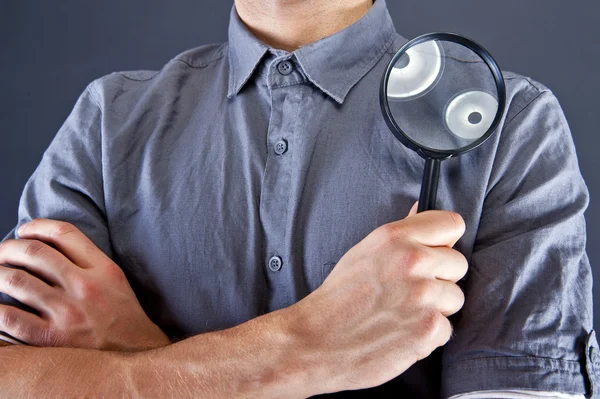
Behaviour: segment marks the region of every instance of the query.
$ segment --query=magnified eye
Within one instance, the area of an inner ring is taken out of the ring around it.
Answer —
[[[467,91],[457,95],[450,101],[446,107],[445,116],[445,122],[448,129],[455,135],[465,139],[475,140],[481,137],[488,131],[492,124],[498,110],[498,101],[494,96],[482,91]]]
[[[443,60],[441,47],[434,41],[428,41],[416,45],[410,48],[403,54],[399,57],[391,70],[388,82],[387,92],[387,96],[391,98],[402,99],[408,99],[420,95],[430,88],[436,83],[443,68]]]

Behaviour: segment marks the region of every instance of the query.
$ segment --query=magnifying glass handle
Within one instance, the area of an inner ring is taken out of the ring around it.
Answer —
[[[441,160],[439,159],[427,158],[426,160],[425,167],[421,189],[417,213],[429,210],[434,210],[436,204],[438,183],[439,179]]]

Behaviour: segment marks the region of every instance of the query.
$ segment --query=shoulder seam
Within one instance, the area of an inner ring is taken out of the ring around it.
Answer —
[[[546,91],[548,91],[548,89],[540,89],[529,77],[523,76],[513,76],[511,77],[506,77],[503,79],[508,80],[521,79],[526,80],[529,84],[531,86],[540,94]]]
[[[155,71],[155,73],[151,76],[149,78],[143,79],[136,79],[126,75],[126,73],[122,71],[118,72],[119,75],[131,81],[142,82],[148,81],[151,80],[157,76],[164,68],[164,65],[159,71]]]
[[[509,120],[504,123],[504,128],[505,128],[518,117],[521,113],[527,109],[540,97],[546,93],[551,93],[551,91],[549,90],[539,90],[538,88],[538,94],[531,100],[520,110]]]
[[[224,52],[222,50],[228,42],[224,42],[217,47],[216,52],[221,52],[218,56],[205,63],[197,65],[194,64],[184,58],[181,57],[181,55],[176,56],[167,62],[161,69],[157,71],[151,76],[147,78],[143,79],[137,79],[127,75],[125,71],[116,72],[121,76],[131,81],[140,82],[144,82],[149,81],[153,79],[161,73],[165,68],[168,65],[174,61],[179,61],[187,65],[192,68],[203,68],[217,61],[225,56]],[[136,70],[132,72],[137,72]]]
[[[216,57],[212,59],[211,60],[201,64],[194,64],[187,60],[183,58],[177,57],[173,59],[173,60],[182,62],[192,68],[203,68],[208,66],[221,59],[225,57],[225,51],[224,53],[223,48],[228,44],[225,42],[218,47],[216,51],[220,52],[220,54]]]
[[[86,88],[92,99],[95,104],[97,105],[101,112],[103,112],[103,110],[97,97],[97,95],[92,87],[94,83],[95,82],[91,82]]]

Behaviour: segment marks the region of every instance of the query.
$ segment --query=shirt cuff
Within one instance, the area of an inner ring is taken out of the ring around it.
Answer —
[[[556,392],[538,391],[510,390],[505,390],[501,391],[482,391],[465,393],[456,395],[447,399],[496,399],[500,398],[505,399],[533,399],[537,398],[554,399],[585,399],[585,396],[581,394],[568,394]]]
[[[557,392],[561,392],[573,394],[585,394],[589,383],[582,371],[582,364],[577,361],[530,357],[488,357],[461,361],[445,366],[443,372],[443,385],[442,389],[443,397],[451,397],[458,394],[473,392],[496,390],[496,391],[515,390]],[[592,380],[594,376],[589,376]]]

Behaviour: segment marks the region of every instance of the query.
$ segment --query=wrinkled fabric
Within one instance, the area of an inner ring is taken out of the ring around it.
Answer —
[[[580,394],[568,394],[548,392],[532,391],[522,391],[512,390],[510,391],[481,391],[470,393],[461,394],[454,396],[448,399],[495,399],[499,398],[506,399],[537,399],[541,398],[560,399],[581,399],[585,397]]]
[[[380,225],[404,218],[418,197],[424,161],[393,138],[380,112],[378,94],[380,79],[393,54],[406,40],[396,33],[384,1],[378,0],[365,16],[347,29],[290,53],[269,48],[250,34],[232,9],[228,43],[198,47],[177,55],[159,71],[118,72],[96,80],[86,88],[27,184],[20,202],[17,226],[37,217],[72,222],[123,268],[145,311],[173,340],[233,326],[258,316],[293,304],[319,287],[344,253]],[[469,259],[470,271],[462,283],[466,294],[466,305],[453,322],[456,333],[448,345],[384,386],[368,391],[332,395],[399,393],[401,397],[435,398],[473,391],[522,389],[589,394],[592,388],[590,375],[599,365],[589,354],[598,342],[588,339],[592,330],[591,270],[585,251],[585,213],[589,194],[581,177],[569,128],[556,98],[546,87],[528,78],[505,71],[508,106],[496,133],[484,144],[470,153],[443,162],[438,193],[438,208],[458,211],[466,221],[466,232],[456,247]],[[275,255],[282,260],[280,271],[271,271],[267,261]],[[286,59],[292,64],[292,73],[282,74],[277,65]],[[288,151],[278,156],[274,146],[285,139]]]

